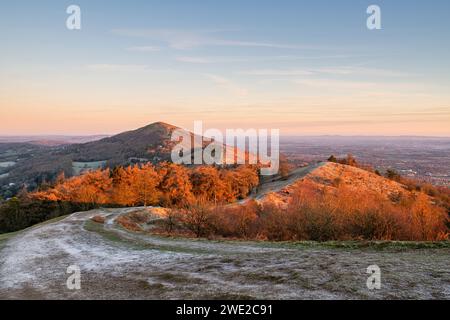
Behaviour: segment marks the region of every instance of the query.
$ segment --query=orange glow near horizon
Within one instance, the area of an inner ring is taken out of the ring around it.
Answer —
[[[0,117],[2,121],[0,135],[76,135],[113,134],[138,128],[160,120],[187,129],[192,129],[194,121],[202,120],[208,128],[217,128],[223,130],[227,128],[257,128],[280,129],[281,135],[397,135],[450,136],[450,108],[444,106],[450,104],[448,97],[415,96],[409,97],[398,94],[366,94],[315,96],[296,96],[280,99],[276,95],[251,93],[245,96],[215,95],[205,95],[201,97],[179,97],[167,95],[152,96],[143,92],[111,92],[108,98],[103,94],[91,89],[81,90],[71,95],[70,92],[45,90],[34,92],[31,88],[26,95],[0,92]]]

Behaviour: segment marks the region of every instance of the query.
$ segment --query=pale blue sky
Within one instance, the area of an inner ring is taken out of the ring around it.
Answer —
[[[114,133],[161,120],[189,128],[195,120],[204,120],[207,126],[220,128],[247,127],[280,128],[283,134],[450,135],[450,60],[450,1],[350,1],[264,1],[248,0],[234,1],[19,1],[0,2],[0,40],[2,44],[0,64],[0,117],[7,121],[0,129],[0,134],[61,133],[65,134]],[[65,28],[66,8],[71,4],[80,5],[82,15],[82,31],[70,31]],[[382,15],[382,30],[369,31],[366,27],[366,8],[371,4],[380,5]]]

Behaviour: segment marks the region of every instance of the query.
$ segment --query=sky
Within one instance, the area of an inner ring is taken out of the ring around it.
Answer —
[[[112,134],[141,127],[156,121],[163,121],[191,130],[195,121],[203,121],[204,127],[221,129],[254,128],[279,129],[282,135],[397,135],[450,136],[450,1],[378,0],[307,1],[295,0],[242,0],[212,1],[204,0],[154,1],[48,0],[32,1],[0,1],[0,135],[65,134],[69,135]],[[74,4],[81,8],[81,30],[70,30],[66,27],[67,7]],[[368,5],[377,4],[381,10],[381,30],[369,30],[366,25]]]

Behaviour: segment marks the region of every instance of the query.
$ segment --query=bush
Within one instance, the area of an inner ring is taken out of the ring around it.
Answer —
[[[116,223],[123,227],[124,228],[131,231],[142,231],[142,229],[138,223],[131,217],[126,215],[122,215],[117,218],[116,219]]]
[[[100,224],[104,224],[106,219],[104,218],[106,217],[100,216],[95,216],[91,218],[92,221]]]
[[[258,207],[255,201],[249,201],[245,204],[226,207],[217,207],[212,210],[210,222],[213,233],[222,237],[235,238],[245,238],[243,239],[255,238],[258,230],[256,224],[258,217],[257,213],[258,211]]]
[[[423,193],[419,193],[399,202],[395,203],[378,195],[347,189],[343,187],[339,187],[333,190],[306,194],[301,188],[297,191],[301,201],[292,201],[287,210],[288,221],[286,223],[291,227],[292,233],[290,237],[297,240],[318,240],[316,241],[357,239],[366,240],[410,240],[425,241],[444,240],[448,231],[446,225],[447,217],[443,209],[433,205],[430,198]],[[309,188],[305,184],[302,188]]]
[[[388,199],[376,194],[369,194],[341,186],[335,188],[319,189],[305,182],[299,185],[287,208],[282,209],[272,204],[265,205],[261,207],[254,201],[250,201],[242,205],[222,206],[218,207],[197,204],[188,208],[181,213],[181,219],[174,231],[186,229],[198,237],[212,236],[230,238],[253,239],[261,239],[275,241],[301,241],[306,240],[319,241],[342,240],[392,240],[415,241],[435,241],[448,239],[448,232],[446,211],[442,208],[433,205],[430,198],[422,193],[405,196],[395,203]]]
[[[181,217],[183,226],[189,230],[197,237],[208,237],[211,231],[211,227],[212,211],[210,206],[204,201],[200,200],[188,206],[188,208],[182,211],[184,213]]]
[[[44,221],[86,209],[87,204],[80,204],[62,201],[39,201],[30,199],[25,197],[20,198],[14,197],[0,206],[0,233],[5,233],[18,231]]]

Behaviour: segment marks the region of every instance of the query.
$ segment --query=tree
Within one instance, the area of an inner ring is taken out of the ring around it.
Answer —
[[[192,186],[189,176],[189,171],[186,167],[176,164],[165,162],[158,167],[157,171],[161,179],[159,186],[159,189],[162,193],[162,199],[163,205],[169,206],[174,205],[183,206],[191,203],[193,199]]]
[[[34,198],[42,200],[57,201],[67,201],[79,203],[89,204],[89,207],[98,204],[105,204],[110,202],[110,197],[112,189],[112,180],[110,177],[110,173],[109,168],[105,170],[100,170],[90,171],[80,176],[74,177],[64,181],[53,188],[45,191],[40,191],[33,194]]]
[[[245,165],[238,167],[235,171],[237,179],[235,182],[237,182],[237,186],[235,186],[239,191],[238,198],[244,198],[248,196],[253,189],[259,185],[259,177],[256,169],[254,166]]]
[[[351,166],[358,167],[358,164],[356,160],[352,154],[348,154],[346,158],[344,160],[344,164]]]
[[[338,161],[338,159],[333,155],[332,155],[326,160],[329,162],[337,163]]]
[[[146,206],[151,205],[156,205],[159,201],[160,192],[157,188],[160,182],[160,178],[154,167],[150,164],[146,164],[141,166],[132,166],[125,168],[118,168],[113,171],[113,182],[114,186],[113,191],[113,201],[118,204],[129,206],[133,206],[142,205]]]
[[[22,214],[20,208],[21,203],[18,197],[13,197],[4,204],[0,209],[0,232],[9,232],[22,229],[27,226],[26,219],[27,217]]]
[[[209,235],[211,218],[212,213],[210,208],[208,207],[207,202],[203,199],[197,199],[195,202],[190,204],[187,208],[182,216],[183,223],[188,229],[194,233],[197,238]]]
[[[133,180],[136,190],[138,194],[138,201],[144,205],[144,206],[157,204],[159,200],[159,191],[156,189],[160,182],[160,178],[154,168],[151,164],[147,164],[138,169],[137,169]]]
[[[131,167],[124,168],[122,167],[117,167],[113,170],[112,175],[113,186],[112,199],[113,203],[114,203],[126,206],[135,206],[138,200],[136,195],[133,191],[132,180],[133,173]]]
[[[58,175],[55,181],[55,184],[60,184],[64,183],[64,182],[66,179],[64,171],[61,171]]]
[[[237,174],[232,170],[231,170],[224,169],[220,171],[220,178],[224,183],[224,191],[223,195],[224,201],[230,203],[236,201],[238,197],[240,192],[237,187],[239,183],[238,179],[237,178]]]
[[[442,240],[437,238],[437,235],[444,234],[447,230],[443,227],[447,218],[445,212],[442,208],[438,208],[432,205],[428,196],[421,192],[416,197],[411,209],[411,226],[413,229],[413,233],[415,237],[413,240],[427,241]]]
[[[209,166],[203,166],[195,168],[190,174],[190,178],[192,185],[192,191],[195,196],[199,198],[205,199],[206,201],[215,203],[222,202],[226,200],[225,194],[226,190],[225,189],[226,187],[224,181],[220,177],[219,171],[215,167]]]
[[[279,174],[283,180],[287,180],[291,171],[291,166],[286,156],[285,156],[281,154],[279,160]]]
[[[221,178],[225,185],[224,192],[224,198],[228,202],[232,202],[238,199],[242,199],[248,196],[251,191],[258,186],[259,182],[259,178],[257,170],[254,166],[242,165],[235,169],[225,170],[225,169],[220,172]]]
[[[386,172],[386,176],[387,178],[395,181],[399,181],[401,177],[399,173],[392,169],[388,169]]]
[[[112,189],[112,180],[110,177],[110,173],[109,168],[105,170],[100,170],[90,171],[79,177],[79,183],[77,183],[73,192],[73,196],[69,196],[69,198],[72,198],[71,201],[82,203],[85,203],[93,205],[98,204],[105,204],[110,202],[110,196]]]

